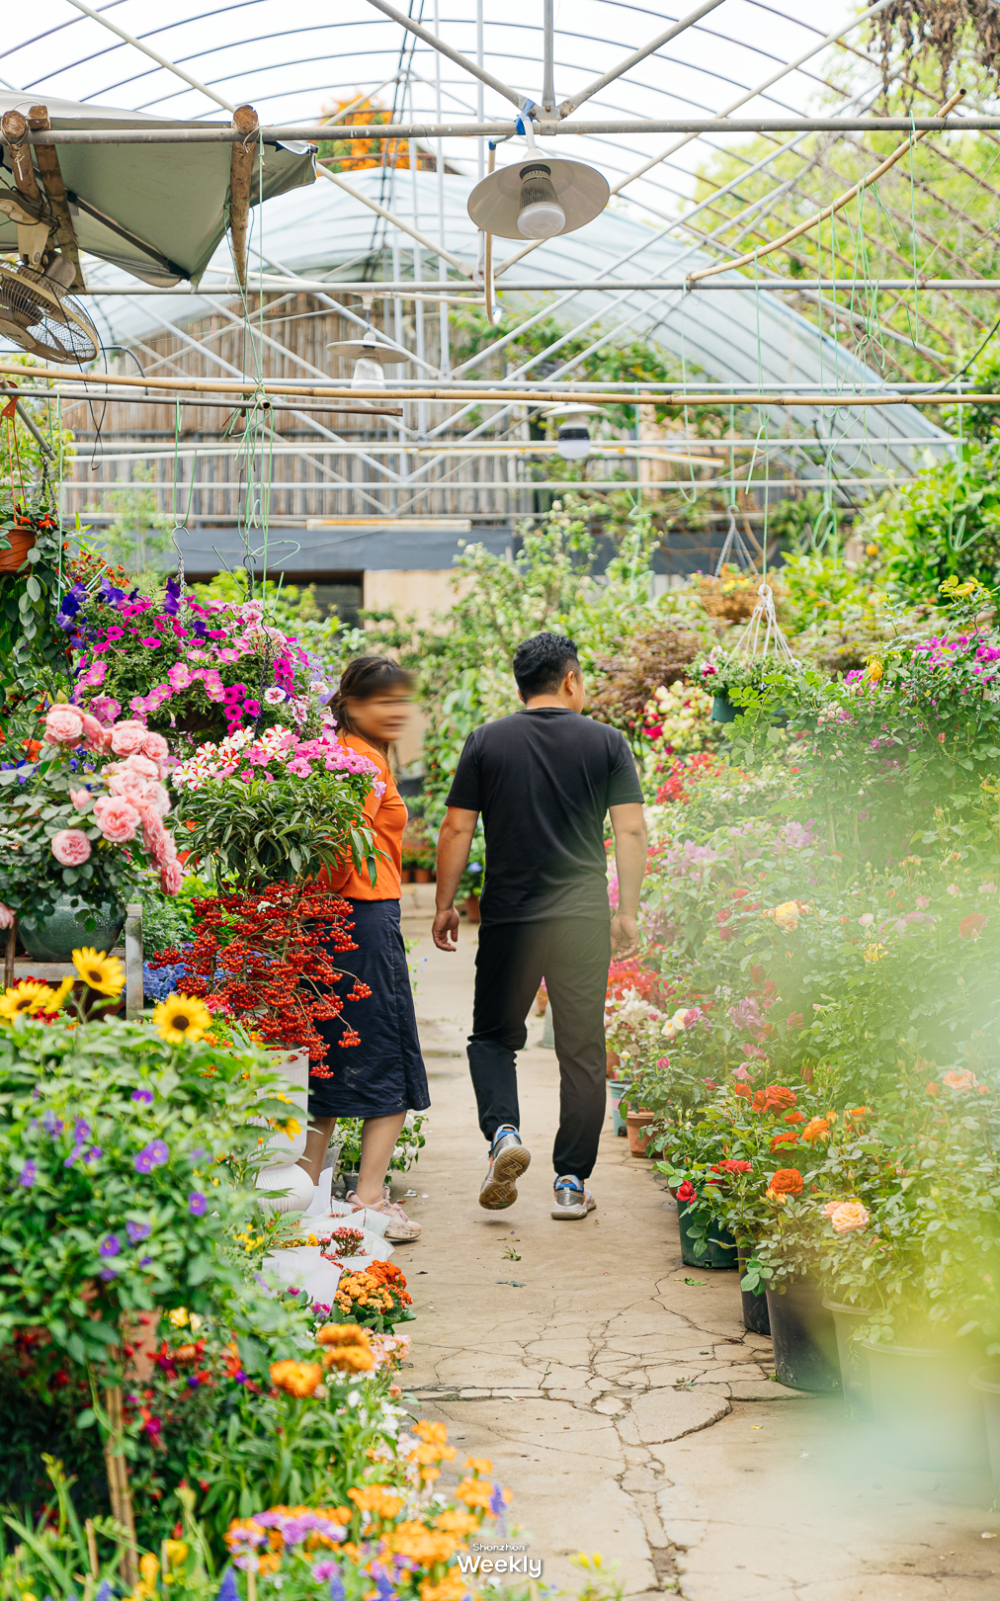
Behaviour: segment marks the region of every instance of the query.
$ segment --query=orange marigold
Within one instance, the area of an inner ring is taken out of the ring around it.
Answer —
[[[402,1498],[397,1494],[388,1491],[381,1485],[370,1485],[366,1486],[355,1486],[348,1490],[348,1496],[360,1510],[371,1512],[381,1519],[392,1519],[397,1516],[403,1504]]]

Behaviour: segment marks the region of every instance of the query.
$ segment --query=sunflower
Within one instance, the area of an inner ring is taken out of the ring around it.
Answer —
[[[0,1016],[5,1022],[9,1022],[19,1015],[57,1009],[51,1003],[55,1001],[55,992],[47,985],[31,980],[21,980],[15,987],[7,989],[0,999]]]
[[[95,949],[84,947],[72,951],[72,960],[80,976],[89,987],[111,997],[117,998],[125,985],[125,972],[119,960]]]
[[[153,1021],[162,1039],[169,1043],[179,1043],[184,1040],[198,1041],[211,1026],[212,1014],[200,999],[173,993],[155,1007],[153,1014]]]

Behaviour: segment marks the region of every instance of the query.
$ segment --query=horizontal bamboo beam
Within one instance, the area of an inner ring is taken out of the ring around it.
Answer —
[[[501,287],[506,293],[557,292],[684,292],[689,288],[706,291],[791,292],[897,292],[909,290],[951,292],[967,290],[1000,292],[1000,278],[895,278],[871,279],[846,277],[842,279],[824,278],[778,278],[755,281],[750,277],[728,282],[704,281],[689,285],[687,279],[656,279],[506,280]],[[312,292],[371,295],[375,300],[390,295],[406,299],[451,299],[466,304],[482,304],[482,290],[478,285],[449,280],[417,283],[413,280],[371,280],[354,282],[265,277],[262,281],[253,276],[249,284],[249,292]],[[91,286],[73,292],[94,297],[117,296],[139,297],[176,296],[201,297],[239,295],[239,286],[235,283],[164,288],[144,285]]]
[[[754,119],[716,118],[688,119],[625,119],[614,121],[539,121],[533,125],[538,137],[562,135],[585,136],[663,134],[732,134],[834,132],[962,132],[1000,130],[1000,117],[967,115],[960,117],[767,117]],[[340,140],[468,138],[508,138],[516,133],[516,121],[439,123],[337,124],[335,130],[326,123],[262,126],[259,134],[266,144]],[[85,129],[60,129],[40,135],[28,133],[27,143],[74,144],[145,144],[234,143],[242,136],[228,124],[172,124],[151,121],[148,127],[123,128],[108,124]]]
[[[239,399],[215,400],[198,396],[138,396],[131,394],[112,394],[104,392],[98,395],[76,392],[45,390],[29,391],[21,390],[21,399],[36,399],[46,401],[60,399],[71,404],[181,405],[195,406],[205,409],[221,409],[227,411],[246,409],[250,403],[242,404]],[[400,417],[404,414],[401,407],[388,408],[352,407],[340,405],[321,406],[286,404],[265,399],[261,404],[261,410],[273,413],[293,413],[299,415],[332,415],[355,414],[367,417],[381,416]]]

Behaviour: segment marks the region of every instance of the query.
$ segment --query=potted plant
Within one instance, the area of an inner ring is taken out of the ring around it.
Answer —
[[[163,779],[168,751],[165,739],[134,720],[105,725],[71,705],[55,704],[46,714],[35,758],[0,768],[0,783],[6,787],[3,824],[0,828],[0,901],[18,916],[21,937],[29,954],[44,960],[66,960],[74,948],[86,944],[100,950],[110,949],[123,928],[125,900],[158,868],[163,893],[177,895],[182,875],[174,838],[163,822],[171,807]]]

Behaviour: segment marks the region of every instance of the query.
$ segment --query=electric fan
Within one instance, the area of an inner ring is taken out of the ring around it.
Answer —
[[[72,282],[75,269],[68,257],[57,254],[45,270],[9,260],[0,260],[0,336],[12,341],[25,351],[45,359],[83,364],[94,359],[100,351],[100,340],[96,329],[81,305],[67,293],[67,283]]]

